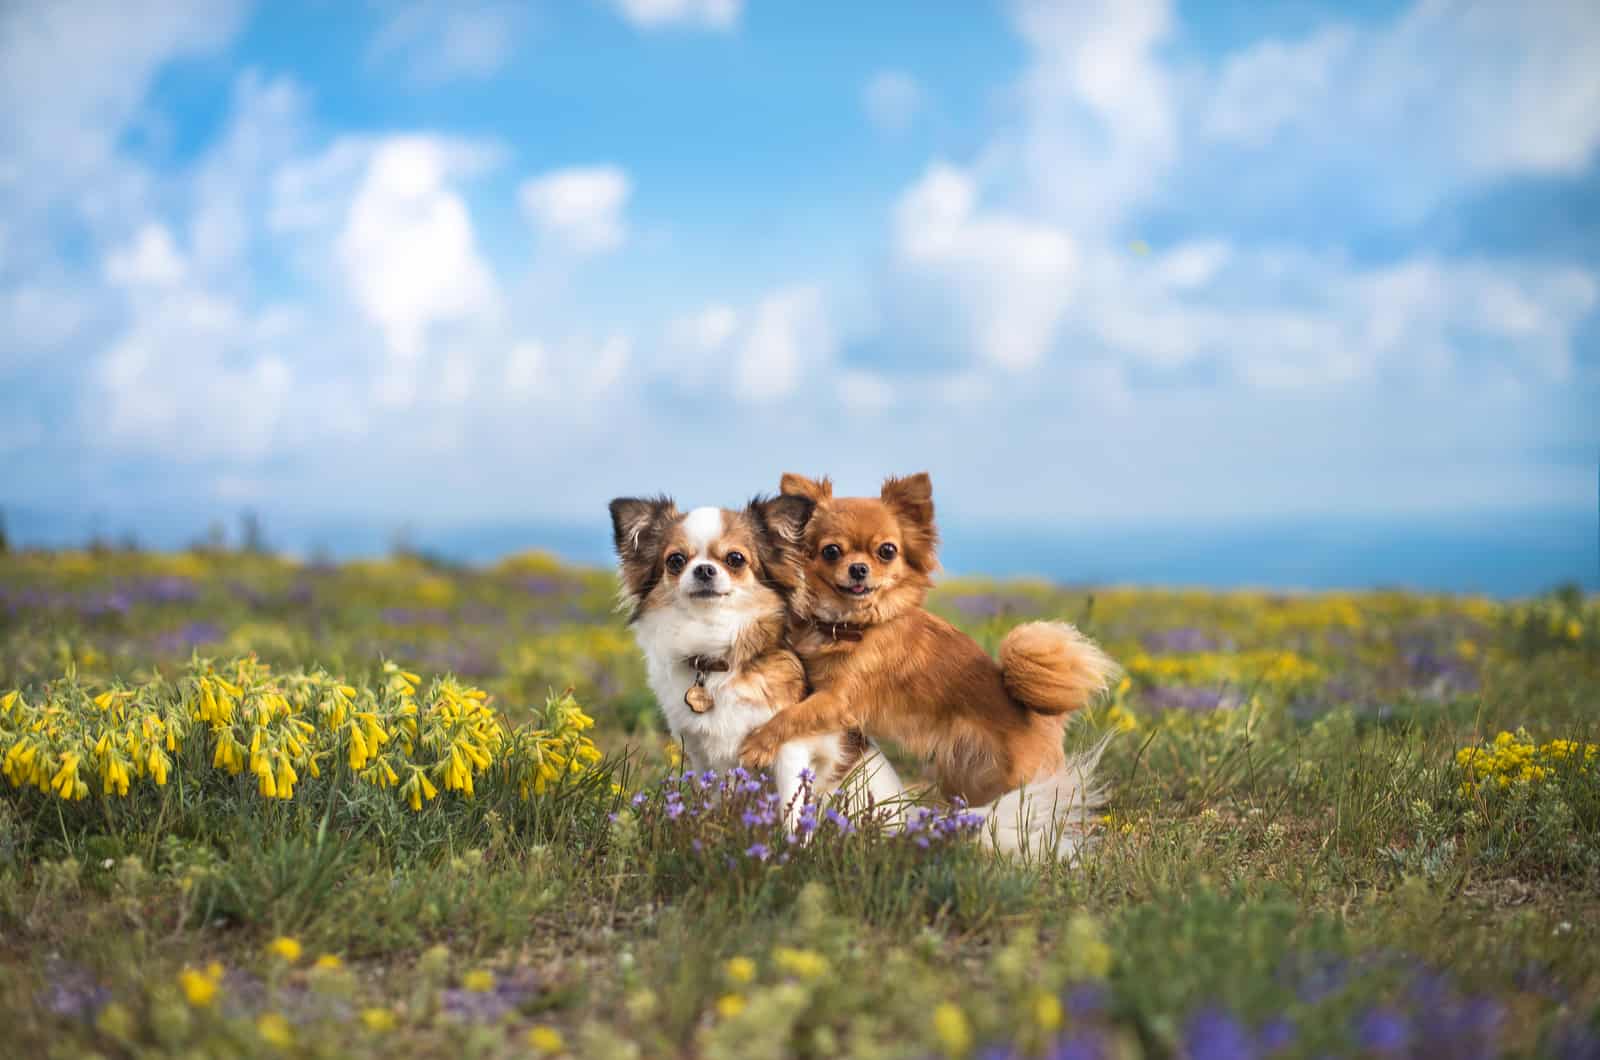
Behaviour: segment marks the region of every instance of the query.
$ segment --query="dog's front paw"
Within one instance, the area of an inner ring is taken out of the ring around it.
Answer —
[[[777,755],[781,741],[768,731],[769,726],[761,726],[749,733],[742,742],[739,752],[740,765],[748,769],[760,769],[770,767]]]

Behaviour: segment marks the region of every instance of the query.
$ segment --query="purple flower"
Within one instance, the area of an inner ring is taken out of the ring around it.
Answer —
[[[1323,958],[1315,963],[1301,975],[1297,993],[1300,1000],[1308,1004],[1315,1004],[1342,990],[1348,978],[1347,962],[1338,958]]]
[[[638,792],[630,799],[630,804],[634,809],[638,809],[644,805],[648,800],[648,796],[643,792]]]
[[[1546,1055],[1562,1060],[1600,1060],[1600,1034],[1593,1028],[1574,1022],[1560,1028],[1552,1034]]]
[[[36,994],[36,1003],[54,1015],[67,1018],[88,1019],[99,1009],[111,1000],[111,991],[98,983],[87,971],[77,968],[54,968],[48,985]]]
[[[1045,1060],[1098,1060],[1106,1054],[1101,1035],[1093,1031],[1062,1035],[1048,1047],[1044,1055]]]
[[[833,807],[829,807],[824,811],[824,815],[842,834],[849,834],[855,832],[855,827],[848,817]]]
[[[1259,1028],[1257,1039],[1262,1053],[1271,1054],[1287,1049],[1295,1041],[1296,1031],[1293,1022],[1286,1017],[1271,1018]]]
[[[755,843],[746,849],[745,855],[763,862],[769,858],[771,853],[768,847],[762,843]]]
[[[1409,1042],[1411,1035],[1409,1024],[1403,1016],[1394,1010],[1385,1008],[1371,1008],[1356,1021],[1355,1037],[1362,1048],[1374,1052],[1392,1054],[1401,1052]]]
[[[1107,1009],[1109,1002],[1109,992],[1103,984],[1087,982],[1078,984],[1070,988],[1066,996],[1066,1008],[1074,1019],[1081,1020],[1099,1015]]]
[[[1185,627],[1146,633],[1140,638],[1147,650],[1154,653],[1192,653],[1214,651],[1225,646],[1220,640],[1197,628]]]
[[[1253,1038],[1240,1022],[1232,1016],[1218,1009],[1205,1009],[1191,1017],[1185,1026],[1184,1037],[1184,1053],[1192,1060],[1254,1060],[1258,1054]]]
[[[471,1023],[497,1023],[524,1005],[538,991],[538,982],[530,972],[517,972],[505,978],[497,978],[493,988],[487,991],[474,991],[461,988],[444,989],[440,995],[441,1007],[446,1014]]]
[[[174,654],[189,650],[197,646],[222,640],[224,636],[223,630],[214,623],[205,621],[194,621],[186,624],[181,628],[162,634],[156,638],[156,649],[163,654]]]
[[[967,618],[984,619],[1031,609],[1034,603],[1026,595],[1016,594],[975,593],[954,597],[948,603]]]
[[[1143,700],[1146,705],[1157,710],[1166,711],[1181,710],[1196,713],[1210,712],[1235,703],[1235,698],[1219,689],[1209,688],[1164,686],[1148,689],[1143,694]]]

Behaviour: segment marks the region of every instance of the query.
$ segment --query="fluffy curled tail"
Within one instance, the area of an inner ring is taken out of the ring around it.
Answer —
[[[1096,645],[1070,624],[1062,622],[1031,622],[1017,626],[1006,635],[999,646],[999,661],[1005,687],[1011,696],[1032,710],[1044,714],[1065,714],[1081,709],[1107,688],[1119,671],[1117,665]]]
[[[1106,796],[1093,773],[1113,734],[1108,734],[1087,751],[1067,757],[1064,766],[973,811],[984,818],[984,838],[997,851],[1032,857],[1070,858],[1087,845],[1090,829]]]

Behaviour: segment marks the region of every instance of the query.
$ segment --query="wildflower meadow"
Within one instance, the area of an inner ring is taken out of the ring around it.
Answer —
[[[972,813],[930,801],[903,811],[807,799],[791,832],[766,776],[688,772],[665,733],[607,571],[570,567],[538,553],[471,568],[408,554],[338,565],[203,548],[173,555],[114,550],[0,553],[0,1011],[14,1056],[384,1056],[1186,1058],[1600,1056],[1600,602],[1571,589],[1517,602],[1397,592],[1274,594],[947,580],[930,604],[990,648],[1017,621],[1070,619],[1100,640],[1125,670],[1113,692],[1069,731],[1078,746],[1114,732],[1102,771],[1109,797],[1092,846],[1074,863],[999,858],[982,850]]]

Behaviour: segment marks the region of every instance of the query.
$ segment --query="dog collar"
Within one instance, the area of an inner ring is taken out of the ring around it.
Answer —
[[[684,702],[695,714],[704,714],[714,706],[714,699],[711,694],[704,686],[707,673],[726,672],[731,669],[728,660],[698,655],[686,658],[684,662],[695,671],[695,680],[685,691]]]
[[[825,622],[813,620],[812,627],[835,642],[860,642],[863,638],[867,625],[845,622]]]

